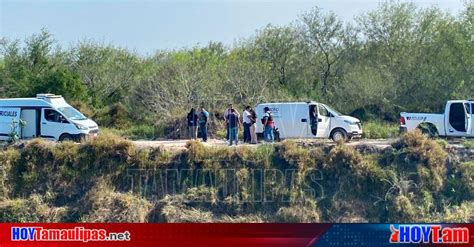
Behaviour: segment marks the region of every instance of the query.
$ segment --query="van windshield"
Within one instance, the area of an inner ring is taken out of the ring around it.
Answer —
[[[344,115],[340,113],[327,105],[324,105],[331,114],[335,116],[336,117]]]
[[[85,120],[88,118],[84,116],[84,115],[74,108],[72,107],[59,107],[61,108],[57,108],[61,113],[69,119],[72,120]]]

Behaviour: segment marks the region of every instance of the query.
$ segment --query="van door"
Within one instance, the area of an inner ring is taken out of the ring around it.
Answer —
[[[58,140],[60,136],[63,132],[64,124],[63,116],[60,113],[53,109],[49,108],[44,108],[42,109],[41,124],[41,137],[46,138]]]
[[[471,116],[471,136],[473,136],[474,138],[474,102],[472,102],[470,103],[471,107],[471,112],[470,110]]]
[[[463,102],[453,102],[448,106],[449,108],[448,116],[445,118],[447,122],[446,124],[447,130],[447,136],[465,136],[467,135],[468,127],[470,127],[471,126],[467,123],[470,118],[471,117],[468,118],[466,109]]]
[[[25,139],[37,137],[37,110],[35,109],[23,109],[21,112],[21,117],[20,115],[21,120],[23,120],[25,124],[22,129],[21,134],[22,134],[21,138]]]
[[[467,135],[470,136],[474,136],[474,111],[474,103],[468,102],[466,104],[465,102],[465,107],[467,119],[466,124]]]
[[[317,130],[317,134],[316,136],[320,138],[326,138],[329,136],[330,122],[330,114],[328,110],[321,104],[318,104],[318,114],[317,119],[318,123]]]
[[[317,136],[318,120],[318,112],[317,105],[309,105],[309,115],[308,128],[307,126],[308,132],[308,137],[315,137]]]

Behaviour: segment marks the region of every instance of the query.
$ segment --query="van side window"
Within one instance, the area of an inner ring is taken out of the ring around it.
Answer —
[[[61,122],[59,117],[60,115],[57,111],[50,109],[45,109],[44,111],[45,115],[45,119],[50,122]]]
[[[320,105],[318,105],[319,113],[319,115],[329,117],[330,115],[326,108],[324,106]]]

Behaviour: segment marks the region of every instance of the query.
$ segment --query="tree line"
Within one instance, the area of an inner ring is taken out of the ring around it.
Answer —
[[[230,46],[219,42],[210,42],[206,45],[174,50],[158,50],[152,55],[144,56],[120,47],[86,40],[66,49],[58,45],[51,33],[44,29],[22,41],[2,38],[0,46],[0,97],[31,97],[38,93],[49,92],[62,95],[80,108],[84,107],[93,114],[117,115],[118,120],[110,124],[165,121],[175,117],[183,117],[190,108],[204,103],[211,111],[222,112],[229,101],[241,106],[267,101],[313,100],[330,104],[345,113],[351,113],[365,120],[371,118],[396,121],[399,111],[440,111],[446,100],[457,98],[474,98],[473,2],[467,1],[459,13],[451,14],[436,7],[420,8],[414,4],[389,1],[380,4],[378,8],[355,17],[352,22],[345,23],[335,14],[316,7],[296,17],[294,22],[283,26],[269,25],[259,30],[251,37],[242,39]]]

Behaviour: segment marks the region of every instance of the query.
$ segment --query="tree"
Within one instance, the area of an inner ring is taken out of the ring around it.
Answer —
[[[288,76],[292,60],[295,55],[294,51],[296,44],[297,35],[294,28],[290,26],[279,27],[268,25],[267,27],[257,33],[254,43],[263,61],[268,62],[271,66],[271,71],[277,75],[276,77],[279,84],[286,86],[290,83]]]
[[[118,48],[108,45],[104,45],[83,41],[69,53],[68,59],[68,63],[71,64],[71,69],[75,71],[86,86],[88,90],[88,94],[93,105],[100,107],[117,102],[125,103],[130,91],[138,81],[139,78],[146,69],[141,62],[139,56],[124,49]]]
[[[312,65],[315,66],[320,75],[321,87],[321,93],[323,97],[327,97],[331,90],[333,79],[340,76],[340,71],[337,67],[343,51],[344,35],[344,31],[342,22],[337,17],[334,13],[323,13],[319,8],[315,8],[308,12],[302,15],[300,19],[300,26],[301,32],[310,52],[313,56],[311,60]]]
[[[64,54],[59,48],[55,48],[55,42],[50,33],[43,29],[40,34],[32,36],[25,40],[24,49],[20,49],[21,45],[19,41],[10,41],[3,40],[2,45],[2,54],[4,58],[4,67],[1,74],[2,83],[6,89],[6,96],[11,97],[23,97],[34,96],[38,93],[48,92],[57,94],[61,94],[70,99],[81,99],[84,95],[84,89],[81,82],[76,74],[69,69],[64,59]]]

